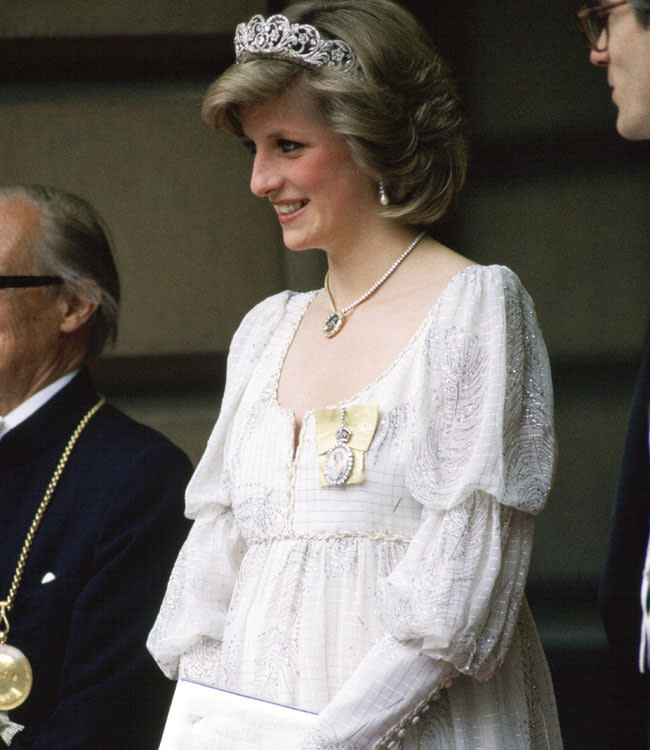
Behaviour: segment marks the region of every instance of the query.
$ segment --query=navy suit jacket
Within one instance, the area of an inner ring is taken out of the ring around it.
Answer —
[[[146,652],[145,641],[161,601],[171,567],[188,530],[183,514],[183,495],[192,467],[184,453],[160,434],[105,404],[87,425],[71,455],[36,535],[10,617],[11,628],[7,642],[23,651],[33,667],[33,690],[22,706],[10,712],[10,720],[26,725],[11,744],[11,749],[54,750],[144,750],[157,747],[173,687]],[[83,416],[99,398],[85,369],[28,419],[0,439],[0,599],[6,597],[26,533],[67,441]],[[55,576],[50,582],[41,582],[48,572]]]
[[[650,397],[650,338],[649,334],[636,383],[635,392],[617,487],[613,521],[606,565],[601,580],[599,594],[601,613],[608,640],[609,677],[606,691],[609,695],[612,714],[610,718],[611,746],[615,750],[643,748],[648,747],[648,708],[649,686],[648,674],[640,674],[638,668],[641,621],[640,591],[649,527],[650,508],[648,442],[648,405]]]

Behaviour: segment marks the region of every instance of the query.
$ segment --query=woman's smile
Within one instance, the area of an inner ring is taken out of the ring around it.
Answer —
[[[376,215],[378,205],[374,183],[357,165],[344,138],[333,131],[316,103],[298,84],[281,94],[242,108],[241,115],[242,130],[253,154],[250,188],[254,195],[268,199],[273,206],[281,226],[285,245],[292,250],[319,248],[329,251],[348,246],[357,233],[363,216]]]
[[[273,205],[279,217],[281,223],[292,220],[309,202],[306,198],[304,200],[285,202],[272,202]]]

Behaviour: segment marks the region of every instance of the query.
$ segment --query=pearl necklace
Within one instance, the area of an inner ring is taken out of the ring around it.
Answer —
[[[325,275],[324,286],[328,299],[331,311],[326,320],[322,328],[323,335],[328,338],[335,336],[341,328],[343,324],[344,317],[355,308],[371,296],[390,276],[415,247],[421,239],[425,236],[425,232],[422,232],[412,241],[406,249],[393,263],[378,281],[377,281],[361,296],[341,310],[337,310],[329,287],[328,271]]]

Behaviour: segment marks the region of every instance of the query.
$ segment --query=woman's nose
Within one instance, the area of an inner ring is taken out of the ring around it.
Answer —
[[[250,184],[250,189],[253,194],[258,197],[268,197],[269,194],[278,188],[281,183],[281,177],[268,158],[258,152],[254,159],[251,175]]]

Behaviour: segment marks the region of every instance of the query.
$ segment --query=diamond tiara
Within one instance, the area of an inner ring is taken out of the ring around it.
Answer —
[[[240,23],[236,28],[234,40],[237,64],[258,55],[291,61],[315,69],[325,66],[329,66],[346,70],[352,70],[358,66],[358,61],[352,49],[346,42],[337,39],[331,40],[322,39],[318,30],[313,25],[292,23],[283,15],[277,14],[270,16],[265,20],[262,15],[256,14],[246,23]]]

